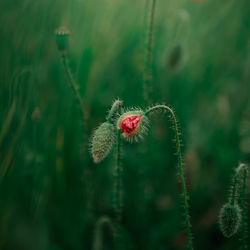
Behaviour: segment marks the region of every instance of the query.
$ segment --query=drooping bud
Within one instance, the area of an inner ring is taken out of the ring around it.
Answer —
[[[241,222],[241,211],[240,207],[236,204],[234,204],[226,203],[222,208],[220,212],[219,219],[219,223],[221,231],[224,236],[229,238],[230,237],[234,235],[238,230],[240,226]]]
[[[56,42],[58,50],[62,53],[65,54],[68,48],[69,44],[69,39],[70,31],[65,27],[62,27],[58,28],[55,32],[56,38]]]
[[[108,155],[112,148],[114,143],[115,135],[115,130],[114,125],[109,122],[105,122],[99,126],[95,131],[92,138],[91,145],[91,154],[95,163],[99,163],[100,162]]]
[[[136,110],[132,111],[129,111],[121,115],[119,119],[118,120],[117,125],[118,129],[122,130],[123,132],[123,137],[128,140],[132,142],[133,140],[137,141],[139,137],[140,138],[144,138],[142,137],[147,133],[149,121],[147,117],[142,110]]]

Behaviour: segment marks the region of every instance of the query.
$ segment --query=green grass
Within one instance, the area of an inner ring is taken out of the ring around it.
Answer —
[[[113,202],[113,171],[116,149],[101,163],[97,165],[92,162],[88,145],[92,131],[102,123],[113,100],[119,97],[129,106],[144,106],[143,85],[148,15],[151,1],[83,0],[39,0],[1,0],[0,5],[0,140],[0,250],[65,250],[92,249],[97,220],[104,216],[114,219]],[[203,0],[196,2],[185,0],[157,1],[154,28],[152,67],[153,103],[165,103],[173,107],[179,120],[184,145],[182,149],[189,195],[190,210],[195,249],[236,250],[239,244],[236,238],[224,239],[218,228],[218,214],[227,197],[232,174],[239,161],[250,163],[250,87],[249,83],[250,71],[249,0],[229,1]],[[124,193],[122,231],[123,249],[150,250],[183,249],[186,241],[181,213],[180,186],[176,182],[176,158],[172,140],[174,133],[169,129],[167,116],[157,115],[152,121],[150,132],[141,145],[123,142],[123,189]],[[71,70],[80,87],[80,92],[85,108],[86,125],[82,124],[82,116],[67,82],[60,55],[56,47],[54,31],[61,25],[67,26],[71,32],[68,57]],[[113,239],[108,228],[103,226],[106,249],[113,249]],[[173,49],[180,47],[177,66],[172,68],[170,61],[174,54]],[[40,114],[39,120],[31,116],[38,107]],[[247,187],[246,201],[249,201],[249,187]]]

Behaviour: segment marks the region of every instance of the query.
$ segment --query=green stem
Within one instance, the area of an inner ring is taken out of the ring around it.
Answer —
[[[242,229],[242,249],[248,249],[247,238],[248,238],[247,229],[247,221],[246,204],[246,188],[247,174],[247,170],[245,167],[243,170],[242,184],[241,195],[241,199],[242,217],[242,222],[243,220]]]
[[[115,218],[118,225],[121,222],[122,216],[123,203],[122,182],[122,172],[121,153],[121,134],[119,130],[117,132],[117,152],[116,165],[114,171],[114,204]]]
[[[180,134],[178,128],[177,120],[175,115],[172,109],[169,107],[165,105],[157,105],[153,107],[148,109],[145,113],[145,115],[149,115],[152,112],[159,110],[165,110],[170,113],[171,119],[172,117],[173,128],[175,132],[176,140],[176,144],[178,160],[178,171],[180,178],[182,188],[183,196],[184,210],[185,222],[185,226],[187,235],[188,243],[188,249],[193,250],[193,238],[191,228],[190,218],[189,211],[188,197],[185,180],[183,167],[182,160],[181,145]]]
[[[246,167],[246,165],[242,163],[240,163],[238,167],[235,169],[235,173],[233,178],[233,182],[231,194],[231,198],[230,196],[231,202],[230,200],[231,205],[234,205],[235,201],[237,197],[237,191],[239,183],[239,176],[242,170],[244,170]]]
[[[231,195],[231,203],[230,201],[231,205],[234,205],[236,196],[236,188],[238,184],[238,174],[236,173],[233,179],[233,183]]]
[[[88,146],[87,134],[88,132],[85,112],[84,103],[81,96],[79,91],[79,87],[73,75],[69,66],[67,57],[66,53],[62,53],[61,55],[62,59],[62,65],[63,63],[64,70],[67,76],[69,85],[72,90],[72,91],[75,96],[77,102],[80,109],[81,115],[82,128],[81,131],[82,135],[81,144],[81,161],[83,161],[85,157],[85,161],[87,164],[88,158],[87,156],[88,150],[86,150]],[[87,167],[83,169],[85,177],[86,188],[87,198],[87,210],[90,218],[91,216],[92,218],[92,197],[93,197],[92,170],[90,167]]]
[[[112,123],[112,120],[113,116],[121,111],[121,109],[123,102],[120,100],[118,99],[114,101],[110,110],[106,119],[107,119],[108,122]]]
[[[117,145],[116,164],[114,170],[114,191],[113,202],[115,215],[115,219],[118,225],[120,223],[122,218],[123,200],[122,185],[123,187],[122,180],[122,172],[121,151],[121,135],[120,130],[117,130]],[[107,121],[111,122],[112,117],[117,113],[121,112],[122,105],[122,101],[118,99],[119,100],[114,101],[114,102],[109,112],[107,119]]]
[[[151,85],[152,79],[152,56],[153,40],[154,24],[155,14],[156,4],[156,0],[152,0],[151,11],[150,10],[149,23],[148,32],[147,36],[146,47],[146,58],[144,74],[144,81],[143,85],[144,91],[144,98],[147,103],[151,102],[152,94],[152,83]]]
[[[75,96],[78,103],[83,116],[84,118],[84,104],[81,97],[79,90],[79,87],[76,81],[73,76],[69,66],[68,64],[68,60],[65,54],[62,54],[62,61],[65,72],[66,73],[69,80],[69,83],[72,90]]]

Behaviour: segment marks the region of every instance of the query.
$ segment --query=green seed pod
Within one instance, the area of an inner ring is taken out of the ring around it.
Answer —
[[[105,122],[99,126],[94,133],[91,142],[91,154],[95,163],[99,163],[100,162],[108,155],[112,148],[114,143],[115,137],[115,130],[114,125],[109,122]]]
[[[241,211],[240,207],[236,204],[234,204],[226,203],[222,208],[220,212],[219,219],[219,223],[221,231],[224,236],[229,238],[230,237],[234,235],[238,230],[240,226],[241,222]]]
[[[68,29],[64,27],[62,27],[58,28],[55,32],[56,37],[56,41],[57,47],[60,52],[65,53],[67,51],[69,44],[69,37],[70,33]]]

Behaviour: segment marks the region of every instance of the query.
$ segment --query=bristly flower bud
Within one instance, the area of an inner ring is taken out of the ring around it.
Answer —
[[[114,125],[109,122],[104,122],[97,128],[93,135],[91,143],[91,154],[95,163],[99,163],[100,162],[108,155],[111,150],[113,146],[116,134]]]
[[[56,42],[58,50],[62,53],[65,54],[67,50],[69,45],[69,41],[70,31],[65,27],[62,27],[58,28],[55,32],[56,38]]]
[[[149,121],[147,117],[142,110],[132,110],[134,111],[129,111],[121,115],[117,122],[117,128],[123,131],[123,137],[128,140],[128,141],[133,142],[133,140],[137,141],[139,138],[143,138],[143,136],[147,133]]]
[[[220,212],[219,219],[219,223],[221,231],[224,236],[229,238],[230,237],[234,235],[238,230],[240,226],[241,222],[241,211],[240,207],[236,204],[234,204],[226,203],[222,208]]]

